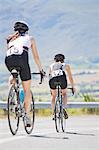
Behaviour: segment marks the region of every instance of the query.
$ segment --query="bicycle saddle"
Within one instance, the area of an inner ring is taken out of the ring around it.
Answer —
[[[15,79],[16,78],[18,77],[18,71],[16,69],[12,69],[11,73]]]

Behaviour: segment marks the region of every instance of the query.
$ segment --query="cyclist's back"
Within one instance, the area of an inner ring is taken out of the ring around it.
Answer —
[[[25,49],[26,52],[27,50],[28,52],[28,50],[31,46],[31,36],[27,35],[29,34],[23,34],[25,35],[20,35],[14,40],[9,42],[8,45],[7,56],[16,55],[21,55]]]
[[[56,62],[55,62],[51,64],[50,67],[50,78],[51,78],[63,75],[65,72],[66,63]]]

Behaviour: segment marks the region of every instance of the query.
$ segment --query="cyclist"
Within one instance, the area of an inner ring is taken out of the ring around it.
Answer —
[[[67,103],[67,81],[66,72],[67,74],[69,79],[72,87],[74,91],[74,82],[72,76],[71,70],[69,65],[64,62],[65,58],[66,57],[62,54],[57,54],[56,56],[55,54],[54,60],[55,62],[50,65],[49,70],[49,84],[51,92],[52,102],[52,108],[53,120],[54,118],[54,109],[55,105],[56,91],[56,87],[55,82],[60,82],[61,87],[62,91],[63,101],[63,110],[65,118],[66,120],[68,117],[68,115],[65,109],[65,107]]]
[[[30,103],[31,98],[32,100],[31,90],[30,92],[31,80],[31,73],[29,63],[28,56],[28,52],[31,47],[34,58],[36,64],[40,72],[44,74],[44,72],[41,65],[35,40],[33,37],[28,34],[29,27],[28,27],[27,23],[26,23],[22,21],[17,21],[19,22],[15,22],[14,27],[14,29],[15,33],[9,36],[8,35],[7,42],[7,53],[5,59],[5,63],[9,71],[11,72],[13,68],[18,69],[16,68],[20,68],[19,73],[20,73],[20,77],[22,81],[22,84],[24,92],[25,97],[24,98],[24,105],[26,113],[26,126],[31,126],[31,121],[29,117],[28,118],[28,114]],[[15,83],[15,79],[12,79],[11,82],[12,83],[14,84]]]

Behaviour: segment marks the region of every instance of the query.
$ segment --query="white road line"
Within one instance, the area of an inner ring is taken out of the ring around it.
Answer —
[[[69,129],[78,130],[89,130],[87,131],[92,130],[99,130],[99,127],[95,127],[97,126],[93,127],[77,127],[79,128],[75,127],[68,127],[67,130]]]
[[[12,134],[12,137],[4,138],[5,139],[0,139],[0,144],[5,144],[3,143],[11,142],[15,140],[24,139],[22,138],[27,138],[29,135],[21,135],[23,136],[18,135],[17,137],[17,135],[13,136]],[[42,136],[42,135],[54,133],[55,132],[48,131],[47,129],[47,132],[41,132],[43,133],[39,132],[34,132],[33,134],[29,134],[32,135],[37,135]],[[0,134],[1,134],[1,133],[0,132]],[[20,133],[19,132],[19,134],[20,134]]]
[[[3,143],[10,142],[16,140],[18,140],[26,137],[24,136],[11,136],[13,137],[9,137],[4,139],[0,139],[0,144],[5,144]]]
[[[0,132],[0,136],[3,135],[9,135],[9,133],[8,132],[2,133],[4,132]]]

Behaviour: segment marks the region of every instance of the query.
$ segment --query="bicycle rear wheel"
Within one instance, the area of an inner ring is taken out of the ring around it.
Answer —
[[[30,106],[30,110],[28,114],[29,119],[30,117],[31,123],[31,127],[27,127],[25,121],[25,116],[23,119],[25,131],[28,133],[26,134],[31,134],[32,131],[34,126],[35,112],[34,100],[32,92],[31,91],[32,96],[31,105]]]
[[[66,125],[66,121],[65,114],[66,116],[65,112],[66,113],[64,108],[63,110],[63,101],[62,96],[61,94],[60,101],[60,105],[61,103],[60,108],[60,112],[61,124],[61,128],[64,133],[65,131]]]
[[[56,131],[59,132],[60,128],[61,119],[60,116],[60,104],[59,100],[56,100],[55,109],[54,111],[55,115],[54,113],[55,117],[55,123]]]
[[[9,92],[8,99],[8,107],[7,105],[8,109],[8,122],[11,133],[14,135],[17,133],[19,125],[19,118],[17,114],[17,110],[16,112],[17,108],[17,93],[14,86],[12,85]]]
[[[66,126],[66,120],[64,115],[64,111],[62,107],[61,110],[61,127],[63,132],[65,132]]]

